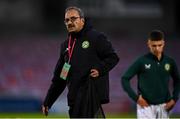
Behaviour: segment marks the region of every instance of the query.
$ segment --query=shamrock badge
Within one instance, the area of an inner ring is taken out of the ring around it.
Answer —
[[[82,48],[87,49],[89,46],[90,45],[89,41],[84,41],[82,44]]]

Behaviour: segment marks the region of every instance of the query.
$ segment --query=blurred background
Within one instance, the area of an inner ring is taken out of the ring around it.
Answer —
[[[136,109],[136,105],[127,95],[122,89],[120,79],[122,75],[130,64],[138,57],[149,51],[146,46],[147,33],[154,29],[159,29],[165,32],[166,38],[166,45],[165,52],[176,60],[177,64],[180,70],[180,58],[179,53],[180,41],[179,37],[180,29],[180,14],[178,13],[179,0],[88,0],[90,1],[84,0],[0,0],[0,118],[3,113],[40,113],[41,109],[41,104],[44,99],[50,84],[53,73],[60,51],[60,43],[66,39],[66,29],[64,23],[64,11],[67,6],[79,6],[85,13],[85,15],[91,18],[94,27],[99,31],[105,32],[116,50],[120,58],[120,62],[110,73],[110,96],[111,102],[103,106],[107,114],[112,114],[135,113]],[[67,88],[53,106],[50,111],[55,113],[67,115],[68,110],[66,97],[67,93]],[[172,112],[173,115],[180,115],[180,102],[178,102]],[[135,79],[131,82],[134,89],[136,90],[136,77],[133,78]],[[172,87],[172,81],[169,86]]]

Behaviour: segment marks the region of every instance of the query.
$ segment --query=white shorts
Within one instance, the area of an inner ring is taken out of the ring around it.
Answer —
[[[137,118],[140,119],[169,119],[169,114],[167,110],[165,109],[165,105],[167,104],[163,103],[165,104],[151,105],[147,107],[141,107],[141,106],[137,104]]]

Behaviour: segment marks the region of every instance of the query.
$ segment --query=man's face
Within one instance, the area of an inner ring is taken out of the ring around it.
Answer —
[[[154,41],[148,40],[148,46],[152,54],[156,55],[157,56],[161,54],[162,54],[164,47],[165,43],[164,40]]]
[[[64,20],[66,27],[69,33],[70,32],[78,32],[83,28],[84,24],[84,18],[82,18],[80,17],[78,12],[77,11],[72,9],[72,10],[67,11],[65,14],[65,20]]]

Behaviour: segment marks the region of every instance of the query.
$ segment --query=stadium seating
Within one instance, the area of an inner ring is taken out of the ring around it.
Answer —
[[[44,98],[50,84],[56,62],[59,56],[61,39],[65,38],[54,37],[50,38],[44,37],[20,37],[22,38],[0,39],[0,56],[1,54],[0,63],[0,105],[5,107],[11,104],[19,104],[20,101],[27,105],[23,107],[17,109],[21,109],[21,111],[25,111],[24,108],[30,104],[32,100],[30,101],[28,97],[32,97],[30,99],[37,99],[33,102],[36,104],[40,104]],[[108,105],[104,105],[105,111],[112,112],[125,112],[134,111],[135,105],[123,91],[120,82],[120,78],[122,74],[133,61],[138,57],[147,51],[146,44],[146,40],[136,40],[128,38],[121,40],[117,38],[112,38],[112,43],[116,50],[120,58],[120,62],[110,73],[110,95],[111,101]],[[166,49],[167,53],[171,54],[178,61],[180,61],[180,57],[177,52],[178,46],[180,44],[178,40],[174,39],[175,40],[168,41],[168,46]],[[179,102],[174,111],[178,113],[180,112],[180,104]],[[132,82],[134,89],[136,86],[136,79]],[[7,111],[6,108],[0,108],[0,111]],[[180,62],[178,62],[178,66],[180,66]],[[21,101],[25,99],[27,101]],[[35,107],[34,110],[38,110]],[[12,97],[18,97],[18,101],[17,98]]]

